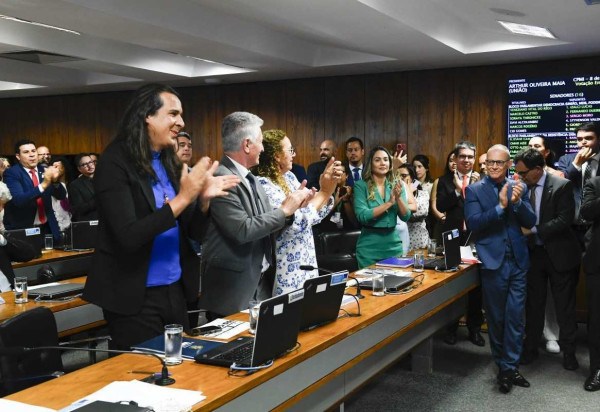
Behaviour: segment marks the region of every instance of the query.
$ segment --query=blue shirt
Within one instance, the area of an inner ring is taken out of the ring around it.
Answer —
[[[146,285],[150,287],[168,285],[173,283],[179,280],[181,276],[181,270],[179,250],[179,237],[178,222],[176,226],[160,234],[154,239],[151,254]],[[175,190],[168,177],[165,169],[160,160],[160,152],[152,152],[152,167],[156,174],[158,180],[151,182],[157,209],[165,207],[169,200],[174,198],[176,194]]]

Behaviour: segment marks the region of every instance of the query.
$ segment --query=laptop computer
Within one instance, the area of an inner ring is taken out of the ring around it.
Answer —
[[[336,320],[339,314],[340,309],[348,275],[348,271],[342,271],[317,277],[306,280],[303,285],[304,295],[300,325],[300,330],[308,330]]]
[[[70,236],[66,243],[68,246],[67,250],[72,250],[76,251],[81,250],[87,250],[95,248],[98,230],[98,220],[92,220],[90,221],[86,221],[72,222],[69,234]]]
[[[384,275],[384,289],[389,292],[397,292],[402,290],[409,286],[414,282],[414,278],[412,276],[394,275]],[[372,290],[372,279],[367,279],[360,283],[362,289]]]
[[[304,293],[304,288],[265,300],[260,305],[255,337],[240,337],[233,341],[224,344],[207,352],[198,354],[194,357],[197,362],[206,364],[229,367],[235,364],[244,367],[257,367],[277,358],[296,346],[299,329]]]
[[[35,258],[42,256],[42,250],[44,246],[44,238],[39,227],[32,227],[34,228],[17,229],[11,230],[7,230],[6,233],[11,237],[22,241],[28,243],[32,247],[35,252]]]
[[[439,258],[431,258],[425,259],[424,266],[427,269],[432,269],[444,271],[445,270],[455,270],[459,265],[461,261],[460,248],[460,235],[458,229],[454,229],[442,233],[442,237],[444,250],[444,256]]]
[[[84,288],[85,284],[81,283],[65,283],[63,284],[53,285],[37,287],[29,289],[28,293],[29,297],[40,300],[54,300],[78,295],[82,293]]]

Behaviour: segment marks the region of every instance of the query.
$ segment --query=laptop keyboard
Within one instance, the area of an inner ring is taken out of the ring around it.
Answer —
[[[251,361],[252,354],[254,341],[249,341],[229,351],[220,354],[214,357],[214,359],[225,360],[235,362],[236,364],[249,365]]]

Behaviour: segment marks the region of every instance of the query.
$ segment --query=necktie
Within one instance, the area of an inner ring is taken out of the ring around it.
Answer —
[[[585,185],[589,180],[592,176],[592,163],[593,159],[589,159],[587,162],[586,168],[583,176],[582,185],[585,186]],[[583,190],[582,192],[582,197],[583,195]]]
[[[38,210],[38,214],[39,218],[41,224],[45,224],[47,220],[46,217],[45,210],[42,198],[38,197],[36,200]],[[34,186],[34,187],[38,187],[39,185],[39,180],[37,175],[37,171],[34,169],[30,169],[29,172],[31,174]]]
[[[246,176],[246,177],[250,184],[252,191],[257,211],[257,215],[263,213],[262,207],[258,195],[256,184],[256,178],[250,171]],[[269,236],[264,236],[262,240],[265,256],[269,264],[272,264],[273,260],[273,253],[271,241]]]
[[[468,175],[463,175],[462,180],[462,194],[464,200],[465,196],[466,188],[468,185]]]
[[[356,167],[353,170],[353,177],[354,181],[362,180],[361,179],[360,172],[360,168]]]
[[[263,213],[262,209],[258,195],[256,184],[256,180],[254,176],[250,171],[246,176],[247,180],[249,181],[250,185],[252,191],[255,204],[258,214]]]
[[[535,213],[536,209],[536,192],[537,184],[529,187],[530,191],[530,202]]]

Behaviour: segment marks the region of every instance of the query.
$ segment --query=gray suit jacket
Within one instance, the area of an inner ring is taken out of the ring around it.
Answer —
[[[201,292],[199,307],[221,315],[229,315],[246,308],[258,285],[261,276],[263,255],[272,263],[273,241],[270,236],[284,227],[287,221],[282,209],[272,209],[261,185],[257,183],[257,189],[263,213],[259,213],[246,185],[245,176],[241,176],[229,157],[224,156],[215,175],[238,175],[243,182],[229,190],[229,195],[211,200],[209,225],[202,241],[203,247],[201,274]],[[269,238],[269,242],[264,241],[265,236]],[[271,246],[265,251],[267,245]]]

